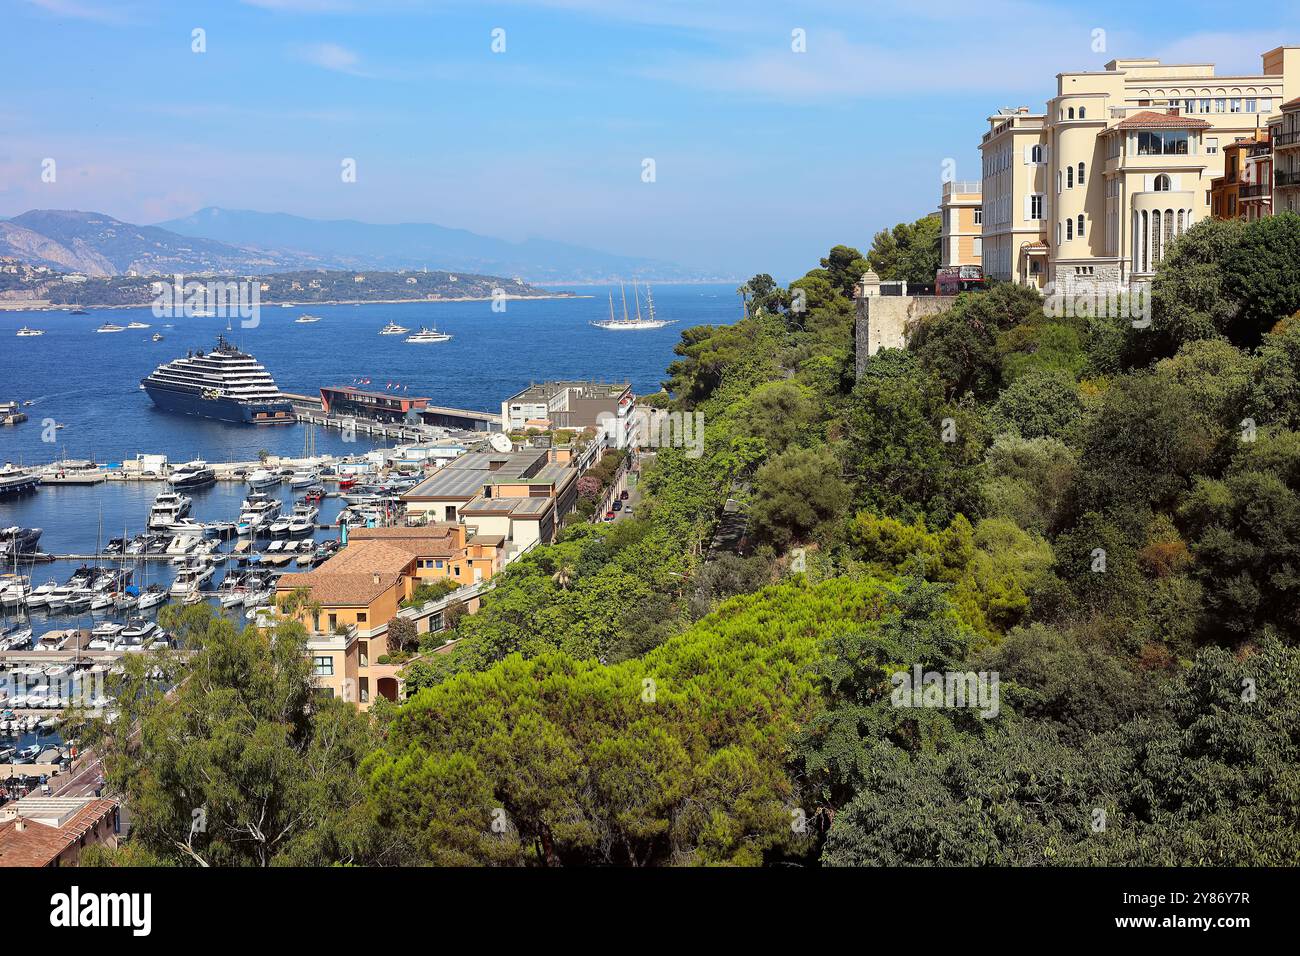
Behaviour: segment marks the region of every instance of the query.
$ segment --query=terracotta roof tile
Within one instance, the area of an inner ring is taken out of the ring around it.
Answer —
[[[1125,130],[1132,129],[1208,129],[1213,128],[1209,122],[1188,116],[1148,111],[1144,111],[1134,114],[1111,128]]]
[[[114,801],[94,798],[60,827],[51,826],[31,819],[23,819],[23,830],[18,829],[16,819],[0,825],[0,867],[48,867],[62,853],[88,833],[117,807]]]

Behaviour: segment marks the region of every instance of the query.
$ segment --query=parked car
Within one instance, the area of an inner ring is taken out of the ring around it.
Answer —
[[[630,494],[629,490],[624,489],[620,495],[620,500],[627,500]]]
[[[616,514],[613,510],[606,512],[604,521],[611,521],[615,520]]]

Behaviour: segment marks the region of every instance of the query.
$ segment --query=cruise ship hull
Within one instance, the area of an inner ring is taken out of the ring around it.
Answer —
[[[227,398],[205,399],[198,394],[176,391],[146,384],[144,389],[156,406],[163,410],[241,424],[285,424],[294,422],[292,406],[288,401],[242,402]]]

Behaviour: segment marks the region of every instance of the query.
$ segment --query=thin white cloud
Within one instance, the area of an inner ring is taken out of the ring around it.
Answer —
[[[26,0],[29,4],[56,16],[69,19],[76,19],[102,23],[122,23],[126,20],[120,7],[106,7],[74,0]]]
[[[333,42],[323,42],[296,46],[293,51],[296,58],[304,62],[329,70],[356,76],[367,76],[360,68],[361,59],[354,51]]]

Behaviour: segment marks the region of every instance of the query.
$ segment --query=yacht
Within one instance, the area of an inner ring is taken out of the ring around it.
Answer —
[[[237,525],[238,532],[242,535],[255,534],[267,527],[280,513],[282,505],[280,501],[267,495],[255,492],[248,495],[242,505]]]
[[[141,386],[158,408],[235,423],[292,423],[294,419],[292,406],[279,390],[271,376],[256,359],[219,336],[217,346],[209,351],[190,351],[183,357],[159,366],[141,381]]]
[[[59,586],[58,582],[54,580],[50,580],[45,583],[33,589],[28,597],[28,608],[38,608],[47,606],[52,594]]]
[[[318,483],[320,479],[318,473],[311,469],[304,469],[294,471],[289,480],[290,487],[294,489],[309,487]]]
[[[140,617],[130,618],[120,635],[125,642],[132,644],[142,644],[152,640],[160,629],[156,623]]]
[[[146,329],[151,327],[150,324],[137,321],[133,321],[128,324],[126,328],[132,330]]]
[[[105,323],[95,330],[98,333],[115,333],[124,331],[126,327],[112,323]]]
[[[0,468],[0,497],[12,494],[18,494],[35,490],[39,483],[39,476],[34,472],[15,467],[7,461],[4,466]]]
[[[302,503],[295,506],[289,520],[288,533],[292,536],[309,534],[315,531],[315,522],[320,510],[309,504]]]
[[[216,477],[215,470],[207,465],[206,461],[196,460],[185,464],[176,469],[168,479],[173,488],[194,488],[203,487],[215,483]]]
[[[277,472],[262,468],[258,468],[253,471],[247,476],[246,481],[249,488],[256,491],[265,488],[273,486],[281,482],[281,475]]]
[[[44,330],[35,329],[24,326],[17,331],[16,336],[19,337],[33,337],[40,336],[45,334]]]
[[[0,606],[7,607],[16,607],[26,604],[28,596],[31,590],[29,578],[14,574],[0,575]]]
[[[172,540],[166,550],[166,554],[182,558],[195,550],[201,538],[197,536],[185,534],[178,534]]]
[[[155,342],[159,342],[164,340],[164,336],[160,333],[154,333],[151,337],[151,341]]]
[[[142,611],[165,602],[169,596],[167,591],[161,584],[149,584],[141,593],[137,602],[137,609]]]
[[[380,330],[379,335],[404,335],[408,333],[408,329],[399,325],[394,322],[390,321],[385,327]]]
[[[147,526],[150,530],[165,530],[188,514],[192,503],[192,499],[176,492],[164,492],[157,495],[148,517]]]
[[[24,553],[34,552],[42,533],[42,528],[27,528],[16,526],[0,529],[0,559],[11,558]]]
[[[309,324],[321,321],[320,317],[307,314],[302,314],[295,321],[296,324]]]
[[[436,328],[432,329],[421,327],[418,332],[410,335],[404,340],[406,343],[419,344],[436,343],[448,341],[453,337],[449,334],[437,332]]]
[[[83,565],[74,572],[65,583],[49,591],[46,606],[52,611],[57,611],[65,607],[89,585],[96,570]]]
[[[167,529],[168,533],[175,535],[183,535],[199,539],[207,535],[207,526],[203,523],[188,517],[169,525]]]
[[[170,595],[174,598],[185,599],[200,590],[202,585],[212,578],[215,572],[212,566],[206,562],[187,566],[179,570],[169,590]]]
[[[634,281],[634,297],[636,301],[635,318],[629,318],[625,290],[621,291],[623,317],[617,320],[614,315],[614,306],[611,292],[609,298],[610,319],[589,323],[595,327],[608,330],[636,330],[657,329],[672,324],[677,320],[663,320],[655,317],[653,300],[648,285],[647,289],[648,317],[643,317],[641,312],[638,291]]]

